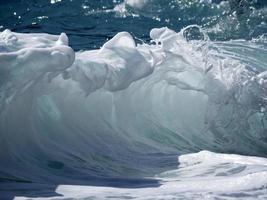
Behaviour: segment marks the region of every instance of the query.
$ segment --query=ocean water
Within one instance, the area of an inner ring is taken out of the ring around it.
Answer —
[[[152,199],[267,199],[267,2],[263,0],[131,0],[20,0],[0,1],[0,199]]]

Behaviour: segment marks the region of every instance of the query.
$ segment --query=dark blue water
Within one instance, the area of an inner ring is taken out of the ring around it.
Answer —
[[[70,38],[71,45],[75,50],[88,49],[94,49],[100,47],[107,40],[111,38],[117,33],[123,31],[130,32],[137,40],[150,41],[149,33],[152,28],[162,27],[166,26],[176,31],[189,25],[196,24],[208,29],[209,35],[213,40],[246,39],[251,39],[267,32],[266,17],[266,8],[267,2],[264,0],[226,1],[217,0],[200,2],[195,0],[190,1],[162,0],[148,0],[143,7],[126,5],[125,11],[121,12],[114,10],[115,7],[123,3],[123,1],[101,0],[97,1],[85,0],[64,0],[55,2],[47,0],[33,1],[22,0],[20,1],[13,0],[11,1],[1,1],[0,6],[0,30],[9,29],[16,32],[30,33],[37,32],[43,32],[53,34],[59,34],[64,31]],[[219,28],[221,31],[215,30]]]
[[[2,191],[8,200],[16,196],[39,197],[48,197],[57,196],[56,189],[60,184],[123,188],[159,188],[162,183],[154,176],[166,171],[176,169],[179,164],[177,156],[202,150],[207,150],[219,153],[232,153],[245,155],[267,157],[267,77],[266,73],[267,31],[267,0],[261,0],[122,0],[0,0],[0,196]],[[233,161],[229,174],[242,173],[246,166],[237,167]],[[213,170],[225,166],[216,160],[216,155],[210,154],[215,161],[206,175]],[[265,167],[258,168],[253,165],[246,173],[250,174],[259,169],[265,175]],[[41,33],[57,35],[65,32],[69,40],[69,45],[64,33],[60,37],[33,33]],[[200,172],[205,174],[205,164],[200,166]],[[259,184],[261,188],[254,189],[265,191],[266,187]],[[190,166],[187,176],[191,176]],[[178,172],[177,181],[181,177]]]

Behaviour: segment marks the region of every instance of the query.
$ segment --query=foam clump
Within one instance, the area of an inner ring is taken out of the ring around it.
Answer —
[[[92,51],[88,51],[77,54],[75,62],[71,68],[70,68],[69,72],[75,81],[79,82],[82,88],[85,89],[85,93],[89,94],[91,92],[97,89],[102,88],[111,91],[121,90],[127,88],[131,83],[140,79],[147,76],[153,72],[154,65],[151,61],[151,56],[148,51],[146,55],[142,53],[136,45],[132,37],[129,33],[123,32],[114,36],[111,40],[104,44],[100,50]]]
[[[201,152],[191,154],[187,154],[179,156],[179,159],[180,167],[187,167],[196,165],[207,164],[212,164],[217,163],[215,164],[224,163],[228,163],[246,165],[257,165],[266,166],[267,168],[267,159],[259,157],[247,156],[238,155],[234,154],[228,154],[216,153],[208,151],[199,151]]]
[[[130,6],[134,8],[139,8],[139,9],[143,7],[144,5],[145,7],[145,4],[150,0],[126,0],[125,3]]]
[[[134,48],[136,47],[135,42],[131,35],[127,32],[121,32],[117,34],[110,40],[103,45],[102,49],[110,49],[118,47]]]
[[[2,48],[4,45],[9,46],[7,45],[11,45],[17,42],[18,38],[15,36],[16,35],[9,30],[7,29],[3,31],[0,35],[2,46],[1,44]]]
[[[0,87],[4,88],[8,86],[9,93],[19,92],[21,90],[25,87],[29,87],[29,85],[39,80],[48,73],[56,75],[61,71],[71,66],[74,61],[75,56],[73,50],[68,45],[68,37],[63,32],[60,36],[56,36],[45,34],[26,34],[14,33],[9,30],[4,30],[0,35],[0,66],[1,82]]]

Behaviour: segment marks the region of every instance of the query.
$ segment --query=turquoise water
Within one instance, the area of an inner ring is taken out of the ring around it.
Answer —
[[[72,0],[24,1],[0,1],[0,199],[26,198],[115,199],[131,198],[144,199],[161,199],[238,198],[266,198],[267,114],[267,5],[265,1],[173,0],[154,0],[100,1]],[[223,187],[231,182],[230,187]]]

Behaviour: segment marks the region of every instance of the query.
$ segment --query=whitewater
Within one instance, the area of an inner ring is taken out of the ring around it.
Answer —
[[[267,199],[267,38],[265,32],[266,7],[255,8],[247,18],[255,23],[246,28],[232,24],[233,20],[223,13],[223,25],[219,13],[226,9],[233,10],[232,5],[226,2],[198,1],[174,1],[179,5],[170,10],[179,10],[183,15],[201,7],[208,9],[213,16],[216,9],[216,22],[202,25],[190,19],[187,25],[178,30],[162,26],[150,29],[149,35],[140,39],[132,31],[118,31],[99,46],[86,49],[75,38],[72,31],[60,34],[25,32],[5,29],[0,32],[0,199],[250,199]],[[83,4],[86,17],[108,15],[116,20],[145,18],[158,22],[170,23],[179,13],[169,11],[160,0],[114,1],[115,6],[91,10]],[[240,22],[244,11],[236,10],[234,15],[236,22]],[[52,6],[61,5],[70,6],[62,1],[49,1]],[[248,25],[247,19],[241,20]]]

